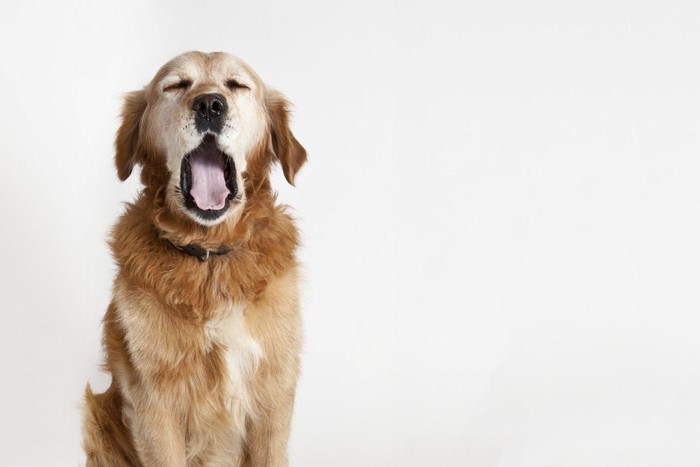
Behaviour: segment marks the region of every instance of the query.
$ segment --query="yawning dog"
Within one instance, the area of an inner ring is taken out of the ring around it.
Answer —
[[[106,392],[95,395],[87,387],[83,431],[88,466],[287,466],[287,443],[299,369],[300,327],[298,292],[297,231],[289,214],[277,202],[268,177],[272,163],[279,163],[289,184],[306,160],[306,152],[288,128],[288,101],[278,92],[267,87],[245,62],[225,53],[186,52],[164,65],[144,89],[127,94],[115,143],[118,178],[126,180],[138,164],[143,188],[115,225],[109,242],[118,268],[111,301],[104,318],[105,368],[113,378]]]

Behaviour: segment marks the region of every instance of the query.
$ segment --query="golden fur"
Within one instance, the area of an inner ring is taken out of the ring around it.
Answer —
[[[267,88],[245,63],[226,54],[190,52],[166,64],[146,88],[127,95],[115,144],[117,173],[123,181],[131,174],[134,164],[140,164],[143,189],[114,226],[110,243],[118,268],[112,301],[104,318],[105,369],[112,375],[112,384],[105,393],[95,395],[87,388],[83,431],[87,466],[287,466],[287,442],[299,368],[300,328],[296,250],[299,242],[296,227],[283,206],[278,206],[269,181],[269,167],[277,160],[290,184],[307,155],[288,127],[288,102],[278,93]],[[232,143],[236,148],[245,147],[244,198],[216,225],[204,225],[185,212],[169,159],[183,156],[171,153],[163,110],[167,106],[180,106],[185,116],[193,95],[214,90],[223,94],[231,106],[240,109],[238,118],[265,122],[259,129],[252,123],[248,133],[254,137]],[[163,93],[162,80],[173,74],[195,73],[193,86],[174,97]],[[212,250],[225,244],[231,252],[202,261],[177,249],[193,242]],[[217,79],[229,72],[248,81],[248,94],[225,89]]]

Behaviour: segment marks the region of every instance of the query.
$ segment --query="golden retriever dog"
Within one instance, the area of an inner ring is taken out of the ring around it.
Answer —
[[[110,244],[118,269],[113,288],[113,297],[104,318],[103,345],[106,356],[104,366],[113,379],[105,393],[94,395],[87,386],[82,436],[88,466],[287,466],[287,445],[298,374],[301,332],[298,294],[297,231],[284,206],[278,205],[268,177],[271,165],[278,161],[289,184],[306,160],[306,152],[290,131],[288,103],[280,93],[267,87],[246,63],[226,53],[188,52],[165,64],[144,89],[127,94],[115,143],[115,163],[120,180],[128,179],[135,165],[140,165],[143,189],[114,226]]]

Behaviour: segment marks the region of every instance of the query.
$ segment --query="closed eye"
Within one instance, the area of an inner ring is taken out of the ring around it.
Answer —
[[[170,92],[179,90],[183,90],[188,88],[192,85],[192,81],[190,80],[182,80],[180,81],[175,83],[167,86],[162,90],[165,92]]]
[[[249,87],[245,85],[234,79],[230,79],[226,81],[226,87],[233,91],[237,89],[250,89]]]

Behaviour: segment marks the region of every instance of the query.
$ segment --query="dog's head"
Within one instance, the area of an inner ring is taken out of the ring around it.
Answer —
[[[218,224],[241,208],[246,200],[246,185],[265,178],[270,161],[277,160],[281,165],[287,181],[293,184],[295,175],[306,159],[306,152],[291,133],[288,124],[288,101],[279,93],[267,88],[255,72],[242,60],[224,53],[187,52],[166,63],[147,86],[126,96],[122,113],[122,123],[117,135],[115,161],[119,178],[123,181],[129,177],[135,164],[143,165],[142,180],[148,185],[154,183],[167,184],[165,193],[169,204],[180,210],[198,223],[207,226]]]

